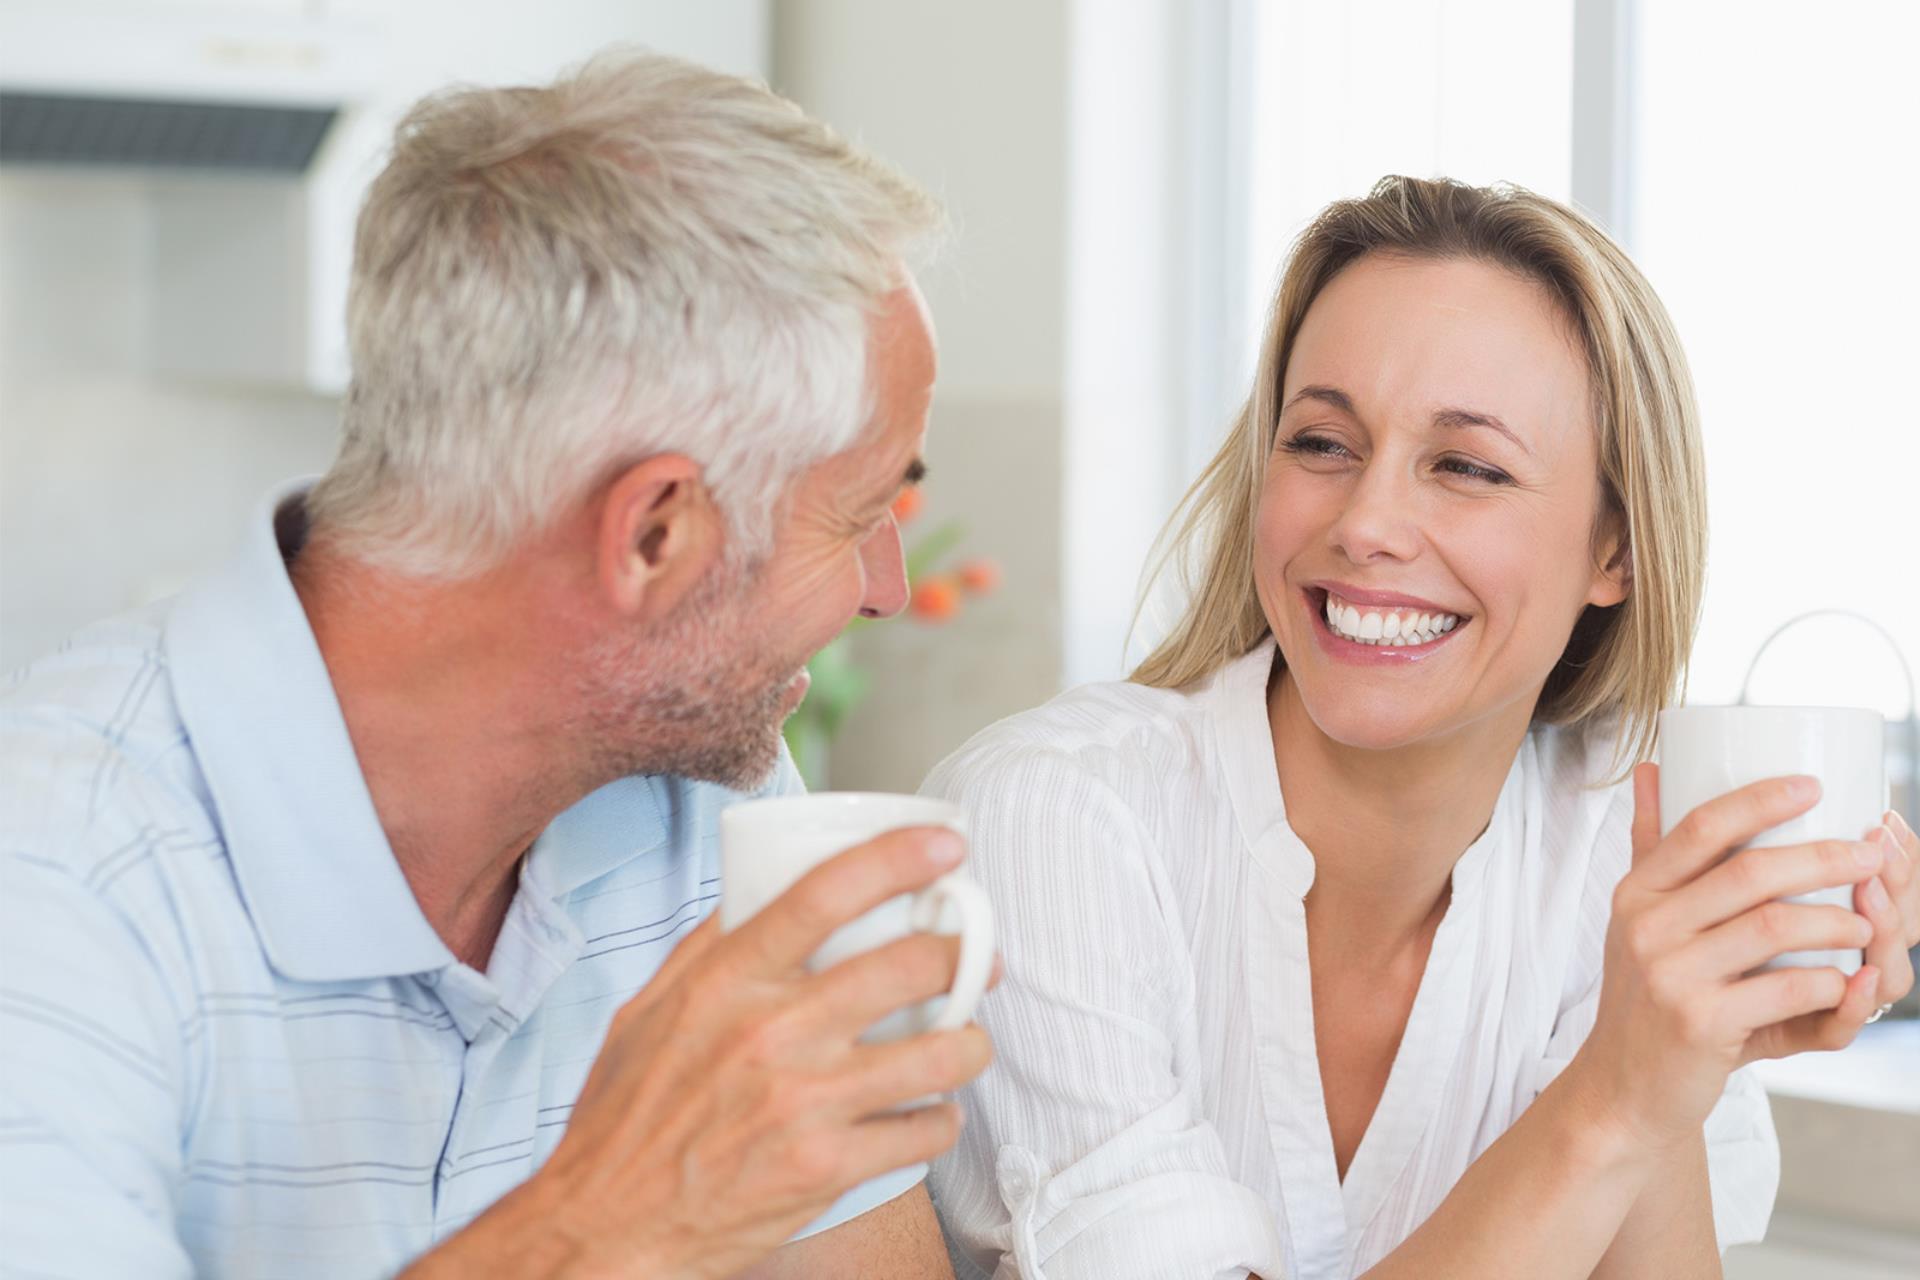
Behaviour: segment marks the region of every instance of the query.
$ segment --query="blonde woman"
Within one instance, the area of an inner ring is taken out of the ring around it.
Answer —
[[[999,1060],[966,1094],[969,1126],[932,1178],[961,1273],[1073,1280],[1198,1277],[1716,1277],[1721,1248],[1762,1236],[1777,1183],[1778,1153],[1764,1096],[1741,1067],[1754,1059],[1840,1045],[1914,980],[1904,950],[1920,936],[1919,842],[1897,817],[1863,843],[1794,847],[1717,865],[1721,853],[1812,803],[1801,783],[1766,783],[1701,808],[1663,841],[1651,766],[1625,777],[1681,683],[1700,598],[1706,532],[1699,427],[1683,356],[1661,304],[1617,246],[1571,209],[1523,191],[1388,178],[1367,197],[1330,206],[1297,244],[1277,296],[1251,398],[1172,528],[1171,555],[1196,569],[1186,615],[1128,683],[1084,688],[985,731],[935,771],[926,787],[973,810],[975,867],[1004,916],[1006,980],[984,1014]],[[1741,976],[1787,949],[1866,946],[1866,965],[1850,980],[1833,969]],[[1856,909],[1764,905],[1783,894],[1854,883]]]

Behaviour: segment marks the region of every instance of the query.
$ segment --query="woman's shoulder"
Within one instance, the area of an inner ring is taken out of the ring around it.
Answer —
[[[1045,704],[1010,716],[980,731],[934,768],[922,790],[947,795],[976,786],[989,777],[997,788],[1038,785],[1076,778],[1101,785],[1123,797],[1158,778],[1164,784],[1197,767],[1205,750],[1204,711],[1199,689],[1172,690],[1119,681],[1084,685],[1065,691]]]
[[[1554,861],[1586,870],[1593,889],[1608,892],[1630,864],[1633,794],[1630,755],[1622,754],[1623,723],[1616,717],[1604,717],[1579,724],[1537,727],[1529,734],[1540,786],[1541,837]]]

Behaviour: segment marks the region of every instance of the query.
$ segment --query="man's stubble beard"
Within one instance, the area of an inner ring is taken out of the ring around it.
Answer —
[[[634,774],[675,775],[741,790],[755,790],[768,779],[780,759],[787,692],[805,657],[782,660],[766,653],[748,606],[758,571],[727,567],[711,572],[673,614],[647,634],[614,634],[590,651],[582,663],[583,757],[596,786]]]

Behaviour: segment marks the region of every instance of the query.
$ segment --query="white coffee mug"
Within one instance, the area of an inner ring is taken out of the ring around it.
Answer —
[[[720,816],[722,886],[720,911],[723,930],[732,931],[774,900],[817,865],[852,847],[903,827],[942,826],[966,834],[966,811],[948,802],[909,795],[830,792],[747,801],[724,810]],[[970,1021],[990,981],[994,956],[994,915],[984,889],[959,872],[950,872],[920,890],[891,899],[836,930],[807,963],[814,973],[918,931],[959,935],[962,953],[948,994],[894,1012],[861,1037],[868,1043],[888,1042],[926,1031],[956,1029]]]
[[[1889,802],[1883,716],[1867,709],[1818,707],[1702,706],[1667,710],[1660,715],[1659,743],[1661,824],[1663,837],[1698,806],[1748,784],[1775,777],[1807,775],[1820,780],[1822,798],[1806,814],[1757,835],[1745,848],[1783,847],[1828,839],[1863,841],[1880,825]],[[1864,961],[1859,948],[1786,953],[1761,968],[1834,967],[1851,976]],[[1852,884],[1792,896],[1788,901],[1854,908]]]

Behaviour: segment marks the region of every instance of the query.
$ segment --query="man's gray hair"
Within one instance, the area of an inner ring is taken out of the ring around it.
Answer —
[[[371,186],[358,222],[347,318],[353,369],[338,459],[308,498],[316,534],[355,558],[409,575],[455,578],[487,570],[619,468],[663,452],[683,453],[698,462],[729,528],[731,561],[764,553],[779,500],[795,473],[854,444],[873,411],[867,366],[868,324],[878,301],[943,231],[942,213],[926,192],[759,84],[661,56],[626,51],[603,54],[548,87],[447,90],[421,101],[397,127],[391,158]]]

